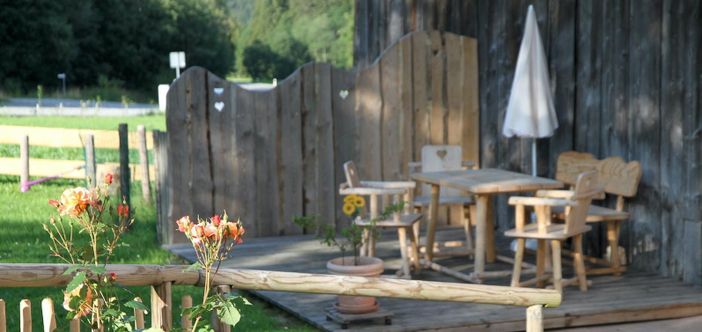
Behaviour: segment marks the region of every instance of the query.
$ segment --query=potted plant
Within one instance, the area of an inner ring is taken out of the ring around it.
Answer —
[[[361,218],[362,212],[365,205],[365,199],[358,195],[349,195],[344,198],[343,213],[352,219],[349,225],[338,230],[333,226],[318,222],[318,215],[296,217],[293,219],[294,223],[301,227],[308,229],[318,229],[318,236],[323,244],[340,248],[341,256],[328,261],[326,266],[329,273],[339,275],[371,277],[378,277],[384,272],[384,265],[382,260],[376,257],[362,256],[358,253],[363,242],[363,235],[364,227],[375,239],[379,235],[376,225],[376,221],[386,219],[393,215],[398,215],[404,207],[404,202],[390,205],[386,207],[381,215],[376,218],[370,220],[368,226],[359,226],[354,222],[357,218]],[[341,314],[361,314],[373,312],[378,309],[378,304],[374,297],[339,295],[334,306]]]

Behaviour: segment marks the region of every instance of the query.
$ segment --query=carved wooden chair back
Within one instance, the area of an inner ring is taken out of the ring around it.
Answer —
[[[570,235],[576,235],[585,231],[587,214],[593,197],[601,192],[602,188],[599,184],[597,171],[589,171],[579,175],[576,182],[573,195],[572,200],[578,202],[573,206],[566,207],[566,213],[564,233]]]

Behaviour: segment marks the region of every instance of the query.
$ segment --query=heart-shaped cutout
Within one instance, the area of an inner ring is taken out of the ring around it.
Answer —
[[[222,111],[225,105],[224,102],[219,101],[214,104],[214,107],[220,112]]]
[[[218,88],[214,88],[213,90],[216,95],[220,95],[223,94],[224,90],[224,88],[220,88],[222,87]]]
[[[339,91],[339,95],[342,99],[346,99],[349,94],[349,91],[347,90],[341,90]]]
[[[444,159],[447,154],[447,151],[445,150],[438,150],[436,151],[437,157],[438,155],[440,159]]]

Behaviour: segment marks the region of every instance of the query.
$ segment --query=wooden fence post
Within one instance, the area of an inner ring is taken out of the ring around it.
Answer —
[[[120,165],[120,189],[122,198],[125,200],[127,205],[131,207],[130,196],[130,185],[131,177],[129,165],[129,156],[128,133],[128,126],[125,122],[118,125],[119,141]]]
[[[181,326],[183,330],[187,332],[191,330],[192,328],[192,322],[190,319],[188,314],[183,314],[181,317]],[[191,308],[193,304],[191,295],[184,295],[181,300],[181,309]]]
[[[20,303],[20,332],[31,332],[32,330],[31,304],[30,300],[26,299],[22,299]]]
[[[173,242],[172,235],[172,223],[167,220],[168,216],[168,208],[170,192],[168,182],[168,133],[155,130],[152,132],[153,138],[154,165],[156,200],[157,226],[157,233],[158,239],[161,244],[170,244]]]
[[[215,331],[222,332],[231,332],[231,326],[221,321],[214,310],[211,314],[211,325]],[[227,294],[231,292],[231,287],[226,285],[221,285],[216,288],[216,292],[219,294]]]
[[[138,137],[139,143],[139,152],[141,171],[141,182],[142,192],[143,198],[146,203],[151,203],[150,179],[149,170],[148,154],[146,137],[144,125],[138,125],[137,130]]]
[[[527,308],[526,313],[526,332],[543,332],[543,313],[542,311],[543,305],[532,305]]]
[[[47,297],[42,300],[41,305],[42,310],[43,332],[53,332],[56,328],[56,322],[54,309],[54,305],[52,299]]]
[[[29,178],[29,137],[25,135],[21,140],[20,149],[21,168],[20,189],[23,192],[29,190],[28,184]]]
[[[166,331],[170,330],[172,323],[172,303],[171,282],[164,282],[164,283],[157,285],[151,287],[151,328],[160,328]]]
[[[140,309],[134,309],[135,323],[135,328],[138,329],[143,329],[145,328],[144,319],[144,310]],[[143,303],[141,298],[137,297],[133,301],[141,302]]]
[[[94,141],[94,134],[87,134],[86,136],[85,145],[86,173],[88,185],[89,187],[93,187],[97,186],[98,181],[97,177],[96,166],[95,152]]]
[[[3,299],[0,299],[0,332],[6,332],[6,316],[5,303]]]

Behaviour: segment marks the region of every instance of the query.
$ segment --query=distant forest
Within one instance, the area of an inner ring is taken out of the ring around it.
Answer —
[[[201,66],[223,77],[234,75],[249,76],[258,81],[284,78],[302,64],[313,60],[328,62],[341,67],[352,66],[353,0],[50,0],[0,0],[0,89],[6,93],[20,93],[34,90],[38,84],[49,87],[58,86],[57,73],[66,72],[71,86],[117,86],[131,90],[153,91],[155,85],[171,82],[175,73],[169,66],[168,52],[185,51],[187,66]]]

